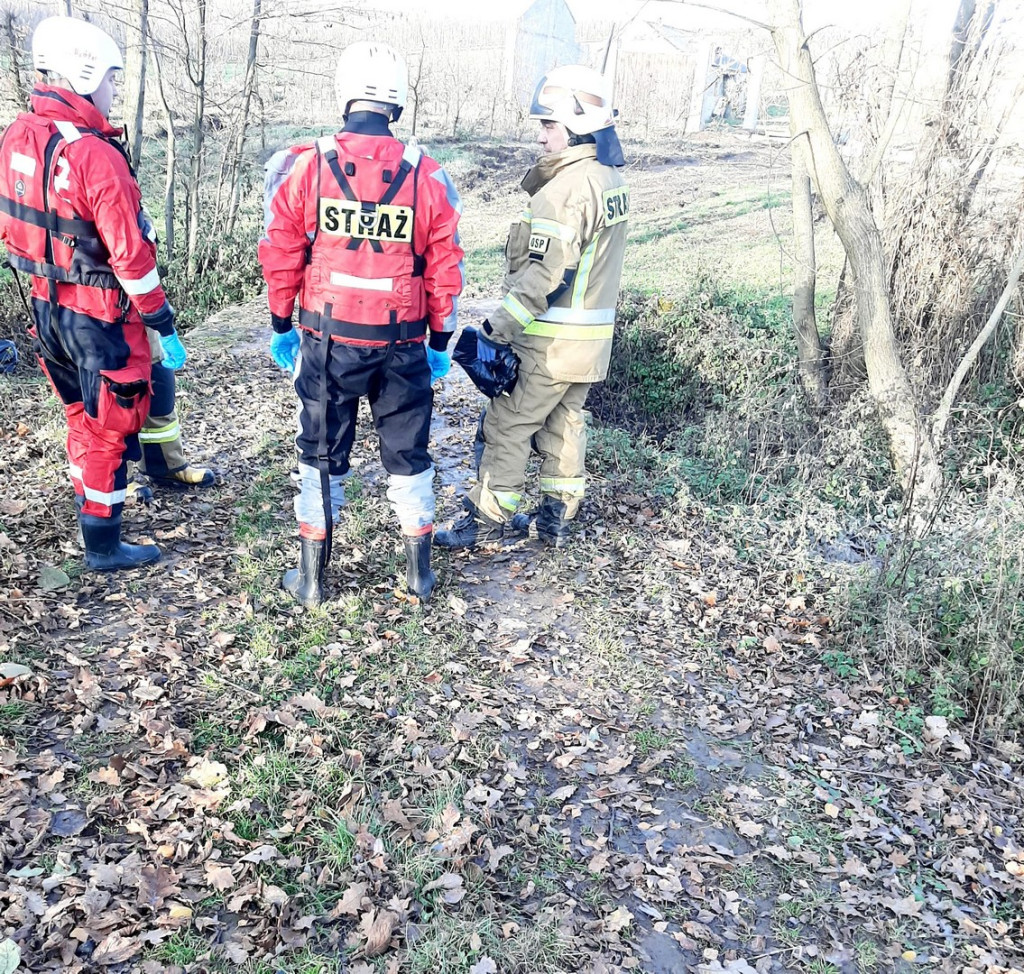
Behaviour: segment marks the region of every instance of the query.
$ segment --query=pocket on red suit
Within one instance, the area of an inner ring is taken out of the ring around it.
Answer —
[[[102,428],[126,435],[138,434],[148,416],[151,394],[149,378],[139,375],[138,371],[125,369],[114,372],[102,372],[97,375],[95,412],[90,411],[88,397],[85,404],[87,412],[95,416]]]

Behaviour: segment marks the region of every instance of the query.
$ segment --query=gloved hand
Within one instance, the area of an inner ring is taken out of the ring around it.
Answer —
[[[164,355],[163,364],[168,368],[175,371],[180,370],[187,361],[187,353],[175,330],[168,335],[161,335],[160,340]]]
[[[491,363],[496,360],[498,345],[484,336],[484,332],[480,331],[477,337],[477,357],[480,362],[487,363]]]
[[[431,373],[431,378],[432,382],[443,377],[448,374],[451,366],[451,357],[449,352],[445,350],[437,350],[432,348],[427,345],[427,358]]]
[[[270,352],[275,363],[282,369],[290,372],[294,371],[295,362],[300,346],[300,339],[298,333],[293,329],[284,333],[274,332],[271,339]]]

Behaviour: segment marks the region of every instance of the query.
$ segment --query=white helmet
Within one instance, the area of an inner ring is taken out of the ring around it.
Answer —
[[[534,94],[529,115],[531,119],[556,121],[562,123],[571,134],[586,135],[614,126],[615,116],[612,106],[611,85],[598,71],[582,65],[567,65],[554,68],[541,79]]]
[[[336,74],[336,93],[343,115],[347,115],[349,103],[356,100],[368,100],[395,107],[391,114],[392,120],[397,120],[407,100],[408,86],[408,72],[404,59],[392,47],[376,42],[357,42],[346,48],[339,57]]]
[[[93,95],[111,68],[123,69],[123,59],[117,44],[106,32],[83,20],[62,16],[55,16],[41,20],[32,35],[33,64],[36,70],[55,74],[66,78],[75,92],[83,96]]]

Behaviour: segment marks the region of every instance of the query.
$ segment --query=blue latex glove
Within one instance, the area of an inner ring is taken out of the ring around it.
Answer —
[[[486,338],[481,331],[477,337],[477,357],[480,362],[488,363],[496,361],[497,346],[495,343]]]
[[[298,333],[293,329],[283,333],[274,332],[271,339],[270,352],[275,363],[282,369],[290,372],[294,371],[295,362],[300,346],[300,339]]]
[[[164,354],[163,363],[167,368],[176,371],[181,369],[186,362],[187,353],[176,332],[172,332],[171,334],[160,338],[162,349]]]
[[[448,351],[435,350],[427,345],[427,358],[431,373],[431,380],[433,381],[444,377],[449,372],[451,365],[451,357]]]

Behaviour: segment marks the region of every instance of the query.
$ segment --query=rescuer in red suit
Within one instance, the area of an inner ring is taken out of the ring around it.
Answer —
[[[38,81],[31,96],[31,111],[17,116],[0,139],[0,236],[14,270],[31,275],[32,330],[41,364],[65,409],[68,425],[67,451],[88,568],[106,570],[128,568],[158,560],[161,551],[154,545],[128,545],[120,539],[128,460],[139,458],[138,434],[150,405],[151,353],[145,326],[155,329],[168,356],[183,361],[185,352],[175,332],[174,313],[162,289],[156,265],[155,233],[142,207],[141,192],[116,129],[107,121],[116,93],[116,75],[124,63],[114,39],[93,25],[67,16],[41,20],[31,41]]]
[[[331,527],[342,505],[359,400],[366,397],[379,435],[381,460],[388,474],[388,498],[401,526],[405,546],[408,590],[426,602],[436,582],[430,563],[434,514],[433,469],[428,443],[433,398],[432,381],[446,374],[451,364],[447,346],[456,324],[456,300],[462,289],[462,249],[458,244],[459,199],[450,178],[435,160],[391,136],[390,123],[399,117],[407,95],[407,68],[399,54],[383,44],[362,41],[347,48],[339,58],[336,80],[338,100],[345,122],[342,132],[277,153],[267,165],[265,210],[267,223],[259,248],[274,332],[270,351],[277,364],[292,372],[301,407],[297,440],[299,493],[295,501],[301,546],[299,565],[284,576],[283,588],[308,606],[322,602],[324,571],[330,555]],[[293,327],[294,306],[298,304],[298,332]]]

